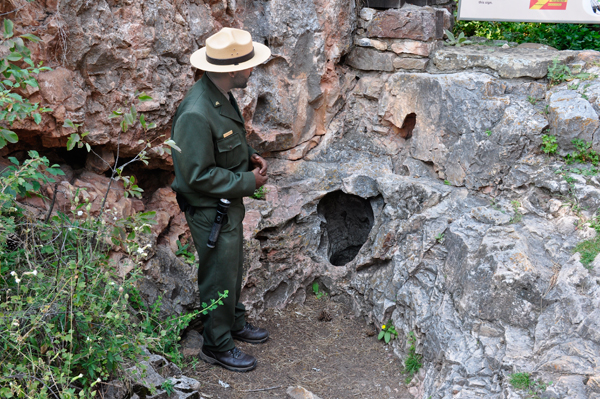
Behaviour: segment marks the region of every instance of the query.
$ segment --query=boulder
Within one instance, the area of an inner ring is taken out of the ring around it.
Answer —
[[[367,37],[405,39],[417,40],[425,42],[434,39],[442,39],[444,29],[448,29],[450,25],[450,15],[448,11],[444,9],[438,9],[414,7],[415,8],[391,9],[379,12],[373,16],[371,20],[364,22]]]
[[[560,155],[565,155],[576,149],[571,140],[578,139],[593,144],[594,150],[600,150],[600,138],[595,138],[595,134],[600,130],[600,123],[598,115],[588,100],[582,98],[580,94],[575,91],[569,90],[563,90],[554,93],[550,96],[549,103],[549,112],[550,134],[557,137],[558,148]]]
[[[559,52],[541,49],[534,51],[524,48],[514,48],[504,49],[485,46],[472,45],[463,47],[444,47],[435,51],[432,57],[433,64],[441,71],[457,71],[474,68],[488,68],[496,72],[503,78],[516,78],[520,77],[543,78],[548,74],[548,67],[555,59],[564,64],[574,60],[576,52],[570,51],[563,51]]]
[[[357,69],[372,71],[384,71],[391,72],[395,70],[394,61],[396,57],[393,53],[385,52],[381,52],[374,49],[359,47],[355,47],[348,56],[346,60],[347,64]]]

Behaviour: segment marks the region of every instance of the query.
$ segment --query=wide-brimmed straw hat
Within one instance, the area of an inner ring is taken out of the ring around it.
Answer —
[[[191,64],[195,67],[202,70],[212,72],[232,72],[244,70],[258,65],[264,62],[270,57],[271,53],[270,49],[264,45],[253,41],[249,32],[243,30],[231,28],[223,28],[220,31],[206,39],[206,46],[194,52],[190,59]]]

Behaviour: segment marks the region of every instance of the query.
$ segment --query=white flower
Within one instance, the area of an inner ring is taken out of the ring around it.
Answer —
[[[86,341],[90,341],[90,337],[88,336],[86,339]]]
[[[79,210],[77,213],[78,216],[82,216],[83,215],[83,211]]]
[[[144,257],[148,256],[148,253],[147,252],[143,252],[142,255]]]
[[[143,248],[138,248],[137,251],[139,254],[143,254],[144,252]]]
[[[33,270],[35,271],[31,272],[34,276],[37,276],[38,272],[37,270]]]
[[[19,320],[17,319],[15,319],[12,324],[13,326],[18,327],[20,324]]]
[[[120,289],[117,291],[122,292],[123,292],[123,287],[122,286],[118,288]]]
[[[69,226],[68,231],[72,231],[72,227],[71,229]]]
[[[114,215],[113,220],[116,221],[117,219],[116,215],[115,217]]]
[[[15,277],[15,281],[18,285],[21,281],[22,280]]]
[[[115,285],[115,283],[116,282],[112,281],[108,284],[113,285]]]
[[[18,274],[14,271],[11,271],[10,275],[15,276]]]

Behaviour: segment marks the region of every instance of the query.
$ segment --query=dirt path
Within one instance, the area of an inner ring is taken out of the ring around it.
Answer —
[[[290,386],[300,385],[323,399],[369,398],[388,399],[413,399],[407,391],[400,361],[383,342],[378,341],[376,336],[369,336],[363,320],[356,319],[346,307],[327,298],[317,299],[311,294],[305,305],[282,310],[270,310],[264,314],[265,320],[254,323],[270,330],[271,337],[266,343],[258,345],[238,343],[240,349],[257,357],[259,362],[256,369],[247,373],[233,372],[201,362],[184,370],[184,374],[203,382],[201,393],[204,398],[240,399],[287,398],[286,390]],[[332,321],[319,320],[328,315]],[[228,384],[229,388],[224,388],[218,381]]]

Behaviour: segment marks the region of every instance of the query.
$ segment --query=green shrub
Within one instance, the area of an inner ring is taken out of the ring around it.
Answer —
[[[544,23],[504,22],[476,21],[456,21],[454,28],[454,34],[457,35],[462,31],[467,36],[477,36],[484,37],[491,40],[506,40],[510,42],[525,43],[539,43],[548,45],[561,50],[581,50],[585,49],[600,50],[600,33],[598,25],[574,24],[560,23],[556,24]]]
[[[226,292],[199,311],[162,320],[159,316],[161,304],[160,299],[151,305],[144,303],[135,283],[141,275],[141,268],[135,268],[126,276],[119,276],[108,260],[109,241],[126,249],[134,262],[139,263],[147,257],[148,245],[142,246],[153,222],[153,213],[142,213],[120,220],[94,218],[89,215],[90,203],[79,200],[79,192],[75,193],[69,213],[58,213],[46,222],[35,219],[24,210],[16,200],[16,194],[34,195],[42,183],[51,181],[50,173],[60,174],[35,152],[30,152],[32,158],[20,164],[14,160],[15,165],[4,171],[0,184],[2,199],[0,210],[0,316],[0,398],[95,397],[98,388],[134,363],[143,346],[176,362],[182,361],[177,344],[180,333],[198,313],[214,309],[227,294]]]
[[[125,218],[104,214],[106,199],[112,182],[123,180],[125,195],[140,197],[143,190],[136,185],[133,176],[123,176],[123,170],[134,161],[147,162],[149,150],[161,155],[171,148],[179,150],[172,139],[153,147],[159,137],[141,141],[146,145],[134,158],[120,164],[117,156],[98,216],[90,215],[91,205],[79,191],[66,194],[72,200],[69,212],[52,212],[54,203],[40,194],[43,185],[54,182],[53,176],[64,174],[59,168],[34,151],[29,151],[29,158],[22,162],[10,156],[11,165],[0,172],[0,398],[90,398],[96,396],[104,383],[114,378],[138,359],[143,346],[176,362],[181,361],[177,343],[181,332],[198,313],[204,313],[215,308],[229,293],[225,292],[198,311],[164,320],[159,317],[161,303],[160,298],[151,305],[144,302],[136,284],[141,275],[141,268],[135,267],[125,276],[119,276],[114,265],[109,264],[108,251],[112,248],[126,252],[135,265],[147,259],[151,240],[150,226],[154,223],[154,212],[138,213]],[[49,68],[34,66],[24,40],[39,41],[33,34],[14,37],[12,21],[6,19],[0,42],[8,50],[0,60],[0,72],[5,77],[0,83],[0,148],[17,141],[18,137],[10,128],[14,121],[31,117],[39,124],[44,109],[13,92],[15,88],[38,87],[34,75]],[[145,132],[154,127],[132,105],[127,111],[114,111],[123,132],[138,122]],[[38,195],[50,206],[45,217],[34,216],[19,204],[18,197]],[[65,126],[74,129],[67,143],[68,150],[78,147],[93,151],[79,125],[66,119]],[[135,94],[140,101],[150,100],[150,96]]]

